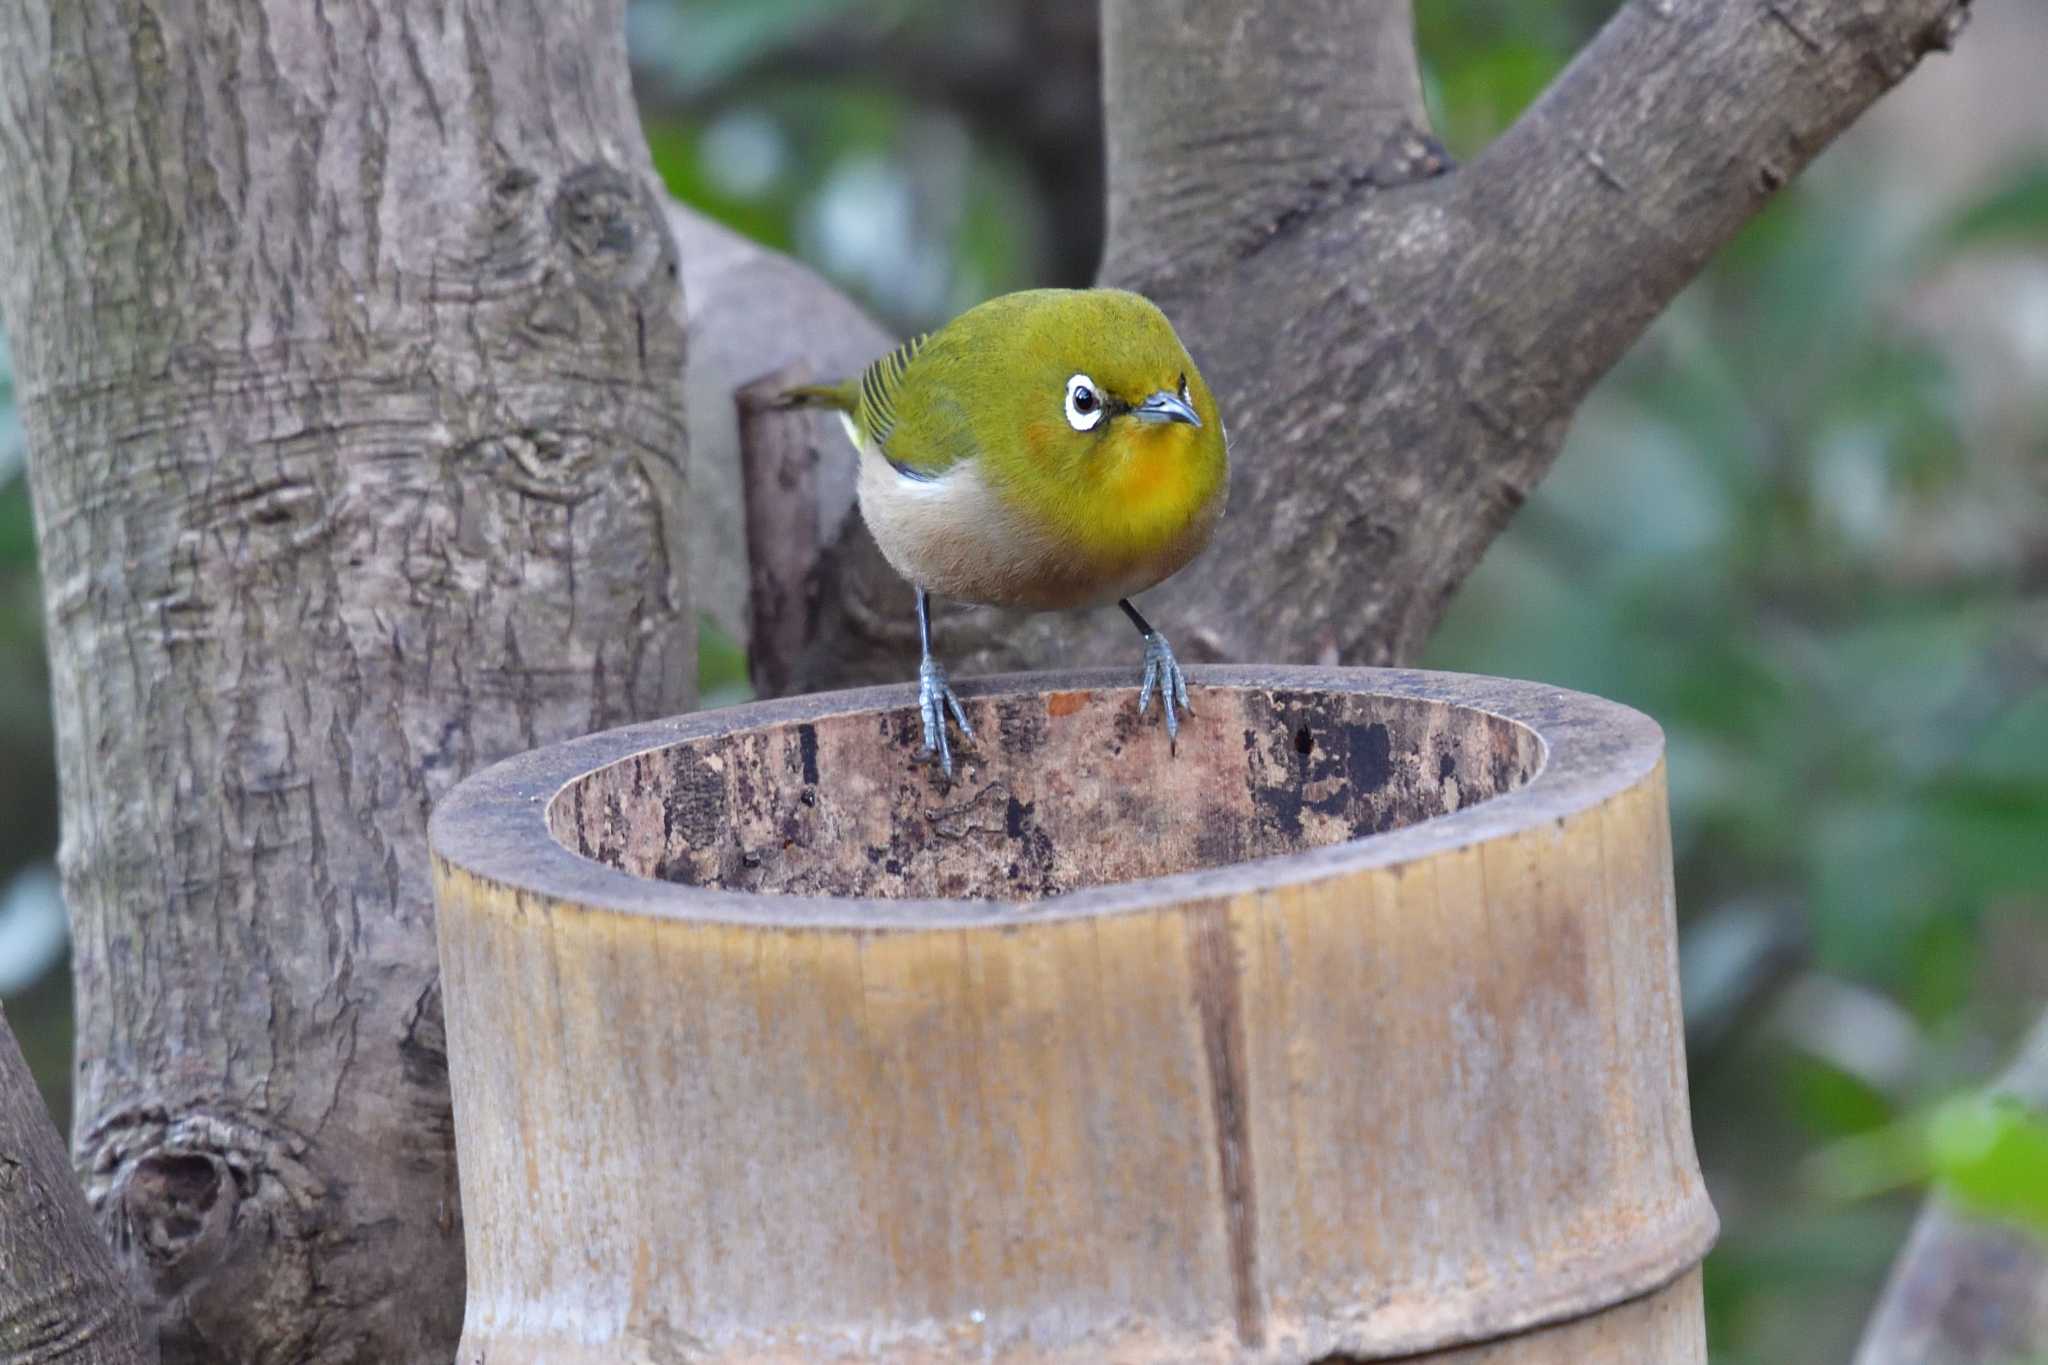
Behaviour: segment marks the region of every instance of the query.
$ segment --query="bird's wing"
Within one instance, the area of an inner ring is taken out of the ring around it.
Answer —
[[[906,374],[929,340],[929,333],[914,337],[871,363],[862,373],[858,382],[858,400],[854,414],[855,423],[865,442],[885,450],[898,423],[897,406]]]
[[[938,480],[975,449],[965,411],[955,395],[955,380],[962,360],[946,331],[914,338],[869,365],[856,384],[858,400],[850,421],[859,441],[882,456],[904,478],[921,481]]]

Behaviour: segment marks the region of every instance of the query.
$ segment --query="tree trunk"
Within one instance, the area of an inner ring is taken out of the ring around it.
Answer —
[[[138,1313],[118,1275],[106,1244],[95,1227],[65,1157],[63,1142],[50,1123],[40,1095],[4,1016],[0,1016],[0,1357],[13,1365],[136,1365],[153,1360]]]
[[[1969,0],[1640,0],[1627,4],[1522,119],[1469,167],[1455,171],[1430,135],[1422,106],[1407,1],[1306,0],[1295,6],[1246,7],[1223,0],[1105,0],[1103,22],[1110,225],[1102,281],[1149,293],[1174,321],[1216,392],[1233,440],[1230,506],[1210,550],[1145,605],[1187,659],[1385,663],[1415,656],[1455,590],[1555,458],[1577,403],[1711,255],[1846,124],[1959,30]],[[915,656],[908,591],[852,523],[827,549],[804,656],[787,671],[795,689],[903,677]],[[1040,615],[946,609],[940,650],[958,674],[1037,665],[1139,660],[1130,629],[1117,613]],[[826,375],[800,343],[785,340],[753,358],[752,374],[797,362]]]
[[[423,832],[430,803],[476,764],[562,736],[689,707],[695,663],[683,537],[683,323],[678,270],[627,87],[621,0],[421,5],[399,0],[49,0],[0,9],[0,295],[20,382],[46,591],[80,1022],[75,1150],[91,1200],[174,1361],[448,1361],[459,1329],[464,1277]]]

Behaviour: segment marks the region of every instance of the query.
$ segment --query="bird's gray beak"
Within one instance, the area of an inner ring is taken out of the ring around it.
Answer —
[[[1174,393],[1163,390],[1154,393],[1131,410],[1131,415],[1146,422],[1182,422],[1198,428],[1204,424],[1189,403]]]

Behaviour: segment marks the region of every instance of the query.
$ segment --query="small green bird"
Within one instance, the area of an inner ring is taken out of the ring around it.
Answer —
[[[1165,315],[1147,299],[1124,290],[1046,290],[998,296],[878,359],[854,381],[790,390],[784,402],[837,409],[860,455],[858,497],[864,518],[889,563],[914,585],[921,647],[920,706],[925,746],[952,775],[947,709],[969,741],[975,735],[931,647],[929,596],[1035,611],[1118,604],[1146,642],[1138,710],[1143,715],[1157,689],[1171,743],[1189,706],[1186,681],[1166,638],[1148,624],[1129,599],[1178,571],[1205,547],[1227,500],[1227,438],[1210,392]]]

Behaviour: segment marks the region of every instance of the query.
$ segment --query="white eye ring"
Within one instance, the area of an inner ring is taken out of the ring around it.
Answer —
[[[1086,374],[1076,373],[1067,380],[1065,391],[1065,417],[1075,431],[1090,431],[1101,423],[1106,405],[1099,389]]]

